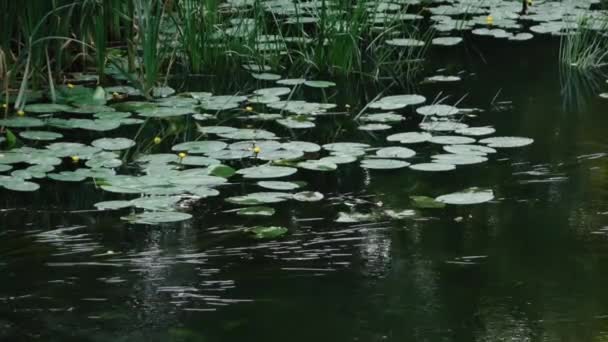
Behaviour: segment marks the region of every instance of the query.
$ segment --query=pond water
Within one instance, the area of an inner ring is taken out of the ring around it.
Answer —
[[[597,96],[605,88],[603,79],[592,90],[576,78],[567,78],[557,66],[557,39],[539,38],[519,44],[491,40],[462,49],[433,52],[427,74],[446,66],[450,75],[464,69],[463,82],[416,85],[415,92],[431,100],[441,94],[450,96],[446,103],[484,109],[466,122],[476,126],[494,126],[498,135],[534,138],[534,144],[516,149],[501,149],[485,163],[460,167],[448,172],[421,172],[406,168],[394,170],[364,170],[357,163],[342,165],[334,173],[303,170],[286,179],[307,181],[307,190],[323,192],[325,198],[319,202],[287,202],[273,205],[277,214],[268,218],[238,218],[222,198],[252,191],[254,182],[235,177],[220,197],[208,198],[191,205],[192,220],[168,225],[134,225],[119,219],[130,210],[98,212],[93,205],[100,201],[121,198],[95,189],[91,183],[44,182],[37,193],[0,192],[0,272],[0,340],[21,341],[385,341],[601,341],[608,339],[608,294],[606,289],[608,260],[608,146],[606,101]],[[415,209],[409,196],[440,196],[473,187],[493,190],[494,200],[483,204],[418,210],[414,216],[396,220],[385,216],[370,222],[336,223],[339,213]],[[316,122],[325,128],[311,133],[295,133],[294,138],[322,143],[337,141],[363,142],[375,146],[390,146],[385,136],[415,128],[422,117],[411,112],[405,122],[387,132],[360,132],[350,120],[334,116]],[[375,85],[337,81],[337,87],[324,91],[333,102],[359,109],[379,92]],[[279,239],[253,240],[243,235],[242,228],[262,224],[288,227],[288,233]],[[188,90],[210,90],[207,82],[192,80]],[[437,146],[411,145],[421,155],[428,155]],[[414,157],[410,162],[425,162],[425,157]]]

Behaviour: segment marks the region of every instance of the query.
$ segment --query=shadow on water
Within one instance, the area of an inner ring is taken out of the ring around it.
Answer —
[[[289,227],[288,237],[275,241],[256,242],[243,237],[242,229],[260,221],[235,219],[219,197],[194,205],[195,219],[187,223],[157,227],[133,226],[119,220],[119,215],[86,211],[101,198],[90,185],[44,186],[39,193],[14,197],[1,194],[0,269],[5,277],[0,284],[0,339],[10,341],[241,341],[253,337],[261,341],[601,341],[608,338],[608,294],[605,290],[608,262],[607,220],[608,172],[605,104],[597,96],[604,83],[560,70],[547,54],[557,42],[541,39],[514,45],[492,41],[490,47],[473,38],[477,51],[436,55],[428,70],[446,68],[463,76],[462,84],[420,84],[418,91],[431,99],[442,91],[451,105],[464,96],[461,107],[477,107],[486,110],[469,120],[475,125],[493,125],[500,135],[533,137],[536,143],[524,149],[500,151],[496,158],[480,166],[460,168],[448,176],[402,171],[364,171],[357,166],[341,168],[334,174],[302,173],[298,179],[308,182],[311,189],[323,189],[327,200],[319,204],[280,204],[270,223]],[[334,222],[338,212],[354,209],[369,213],[379,208],[412,209],[409,195],[437,196],[473,186],[493,188],[497,200],[482,206],[419,210],[418,216],[408,219],[349,224]],[[320,141],[366,141],[388,146],[381,135],[358,132],[350,119],[324,118],[317,134],[284,131],[284,135]],[[330,96],[336,103],[360,108],[379,92],[374,86],[345,84],[334,94],[304,96]],[[392,133],[415,127],[420,119],[413,114]],[[192,90],[208,90],[211,84],[191,84]],[[244,184],[232,184],[226,193],[237,192]],[[421,146],[418,151],[433,153],[437,147]],[[501,108],[490,105],[497,93]]]

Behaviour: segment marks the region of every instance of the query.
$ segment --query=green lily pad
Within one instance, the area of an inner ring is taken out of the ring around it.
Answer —
[[[519,137],[493,137],[480,140],[478,143],[485,144],[489,147],[494,148],[514,148],[526,146],[531,144],[535,141],[531,138]]]
[[[18,177],[10,177],[4,176],[0,178],[0,185],[8,190],[16,191],[21,192],[32,192],[37,190],[41,187],[36,183],[30,182]]]
[[[293,190],[300,188],[300,185],[296,183],[291,182],[275,181],[259,181],[261,182],[257,182],[257,185],[264,188],[272,190],[286,191]]]
[[[227,202],[239,205],[258,205],[263,204],[278,203],[283,202],[292,198],[292,194],[281,192],[258,192],[240,196],[235,196],[226,198],[226,202]]]
[[[116,200],[118,201],[109,201],[99,202],[93,205],[99,210],[117,210],[127,208],[129,208],[133,206],[132,202],[130,201]]]
[[[412,144],[421,143],[429,141],[432,137],[432,135],[428,133],[424,132],[405,132],[403,133],[399,133],[391,135],[387,137],[387,141],[394,142],[396,141],[405,144]]]
[[[410,163],[401,160],[373,158],[374,159],[363,159],[361,162],[361,167],[367,169],[374,169],[381,170],[396,169],[406,167],[410,165]]]
[[[435,201],[442,203],[456,205],[467,205],[484,203],[490,201],[494,199],[494,195],[493,191],[489,189],[484,189],[472,188],[467,190],[460,192],[453,193],[437,197]]]
[[[185,213],[172,211],[172,212],[165,211],[163,212],[145,212],[136,215],[132,217],[127,217],[127,221],[128,220],[133,223],[138,224],[154,225],[168,223],[172,223],[184,221],[191,219],[192,215]]]
[[[48,178],[53,180],[67,182],[79,182],[83,181],[88,177],[85,175],[80,173],[69,171],[63,171],[59,173],[53,173],[47,174]]]
[[[103,138],[93,141],[91,144],[95,147],[110,151],[116,151],[128,149],[132,147],[136,144],[133,140],[126,138]]]
[[[429,142],[437,144],[448,145],[457,145],[472,144],[476,142],[476,140],[472,138],[468,137],[457,136],[445,135],[441,136],[439,135],[437,136],[433,136],[430,140],[429,138]]]
[[[275,214],[275,209],[271,208],[272,207],[260,206],[253,206],[255,207],[250,207],[242,208],[237,211],[237,215],[242,216],[263,216],[267,217],[272,216]]]
[[[47,103],[49,104],[31,104],[24,107],[24,112],[37,113],[44,113],[48,114],[64,112],[68,111],[72,109],[72,107],[67,105],[57,104]]]
[[[237,171],[237,174],[243,175],[244,178],[261,179],[286,177],[292,175],[297,172],[297,169],[289,167],[275,166],[268,166],[264,165],[262,166],[256,166],[243,169]]]
[[[309,191],[302,191],[304,192],[299,192],[293,195],[293,199],[302,202],[315,202],[323,200],[324,196],[323,194],[319,192]]]
[[[442,163],[454,165],[468,165],[482,163],[488,160],[486,157],[477,155],[467,154],[453,154],[441,154],[432,156],[434,163]]]
[[[309,80],[304,82],[304,85],[314,88],[327,88],[336,86],[335,82],[316,80],[318,81]]]
[[[430,197],[424,196],[410,196],[411,201],[412,200],[413,204],[416,208],[427,209],[434,209],[443,208],[445,207],[445,203],[439,202],[434,199]]]
[[[166,118],[180,116],[189,115],[197,112],[192,108],[176,107],[155,107],[153,108],[145,108],[137,111],[139,115],[143,117],[162,118]]]
[[[376,155],[381,158],[396,158],[405,159],[410,158],[416,155],[415,151],[408,148],[402,147],[386,147],[376,151]]]
[[[442,172],[454,170],[456,167],[455,165],[444,163],[419,163],[421,164],[416,164],[410,165],[410,168],[414,170],[420,171],[433,172]]]
[[[337,165],[326,160],[325,161],[319,160],[307,160],[297,164],[298,167],[309,170],[316,171],[321,171],[325,172],[334,171],[337,169]]]
[[[50,141],[58,139],[63,137],[63,135],[59,133],[44,131],[26,131],[18,133],[20,136],[25,139],[43,141]]]
[[[434,115],[439,116],[448,116],[455,115],[459,113],[459,109],[453,106],[441,104],[435,104],[431,105],[422,106],[416,109],[417,113],[424,116],[430,116]]]
[[[464,154],[484,156],[488,154],[492,154],[498,152],[494,149],[486,146],[478,145],[468,145],[447,145],[442,148],[447,152],[455,154]]]
[[[45,125],[44,121],[36,118],[28,117],[14,117],[7,119],[0,119],[0,126],[3,126],[11,128],[21,128],[40,127]]]
[[[285,143],[282,144],[282,148],[288,150],[293,150],[300,151],[308,153],[312,153],[320,151],[321,147],[321,146],[315,143],[304,141],[293,141]]]
[[[247,228],[247,232],[253,234],[252,236],[256,239],[275,239],[280,237],[284,235],[288,232],[288,228],[277,226],[260,226],[248,229]]]
[[[397,95],[387,96],[380,99],[374,102],[369,104],[368,107],[373,109],[392,110],[401,109],[406,107],[420,104],[425,102],[426,98],[420,95],[410,94],[405,94],[401,95]]]

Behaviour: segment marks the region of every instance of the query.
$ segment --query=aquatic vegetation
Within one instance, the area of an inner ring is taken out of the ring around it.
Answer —
[[[608,18],[604,16],[587,16],[585,15],[571,25],[563,29],[564,33],[561,37],[559,56],[560,63],[567,66],[584,70],[599,68],[606,65],[608,42],[605,33],[608,29]]]

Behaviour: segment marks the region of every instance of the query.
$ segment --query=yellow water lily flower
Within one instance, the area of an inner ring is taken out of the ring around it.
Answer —
[[[25,111],[22,110],[18,110],[17,113],[18,116],[23,116],[25,115]]]
[[[494,20],[492,19],[494,18],[490,15],[488,15],[486,19],[486,23],[489,25],[492,25]]]
[[[2,103],[2,109],[7,109],[8,108],[8,104],[4,103],[3,105]]]
[[[352,108],[351,107],[350,104],[345,104],[345,108],[348,109]]]
[[[77,163],[79,162],[80,158],[78,156],[74,155],[75,156],[71,156],[71,158],[72,162]]]
[[[532,0],[527,0],[528,5],[531,6],[532,6],[533,2]]]
[[[163,141],[162,140],[161,138],[157,136],[157,137],[154,138],[153,141],[155,144],[159,144]]]
[[[255,154],[259,154],[261,152],[261,148],[259,146],[255,146],[253,149],[253,151]]]
[[[67,88],[72,89],[76,88],[74,87],[76,86],[70,83],[67,83]]]
[[[186,153],[182,152],[181,151],[178,155],[178,156],[180,159],[184,159],[187,155]]]
[[[249,106],[245,107],[245,110],[248,112],[252,112],[253,111],[253,107]]]

